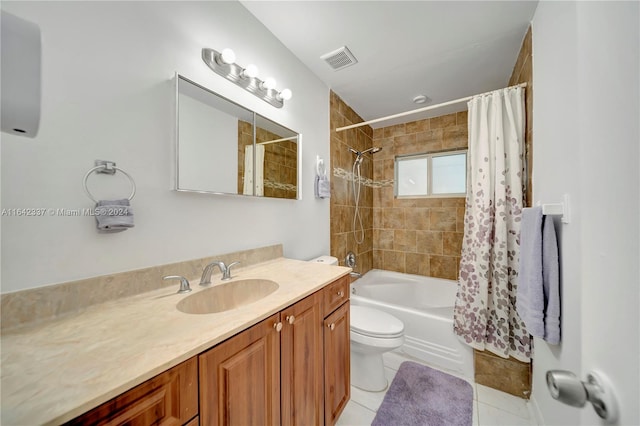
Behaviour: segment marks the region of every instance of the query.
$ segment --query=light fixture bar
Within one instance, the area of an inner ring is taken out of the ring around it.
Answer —
[[[202,48],[202,59],[214,72],[248,91],[268,103],[278,108],[283,108],[285,98],[280,94],[289,89],[284,89],[282,92],[264,87],[264,81],[256,77],[249,77],[243,75],[244,68],[235,63],[226,63],[221,60],[222,54],[214,49],[208,48]]]

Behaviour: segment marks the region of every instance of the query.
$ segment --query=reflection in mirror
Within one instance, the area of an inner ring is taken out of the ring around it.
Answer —
[[[239,143],[252,145],[253,133],[253,112],[243,108],[178,75],[178,157],[177,190],[184,190],[221,193],[239,194],[235,178],[241,171],[241,162],[237,155],[237,147]],[[249,190],[249,196],[254,193]]]
[[[300,148],[298,134],[280,125],[234,103],[177,74],[177,160],[176,189],[180,191],[250,195],[279,198],[298,199],[299,162]],[[258,123],[254,130],[254,122]]]
[[[256,195],[268,197],[293,199],[297,199],[298,178],[297,167],[299,135],[292,131],[259,115],[256,115]]]

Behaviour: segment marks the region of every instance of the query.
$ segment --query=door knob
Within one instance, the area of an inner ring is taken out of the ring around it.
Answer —
[[[279,332],[281,331],[283,326],[282,322],[277,322],[276,324],[275,322],[273,326],[277,332]]]
[[[326,326],[332,331],[335,329],[335,323],[331,323]]]
[[[293,324],[295,320],[295,316],[293,315],[291,315],[286,317],[286,321],[290,324]]]
[[[614,423],[618,417],[618,410],[616,400],[610,383],[606,377],[600,373],[593,372],[587,373],[587,381],[582,381],[573,373],[569,371],[559,370],[551,370],[546,373],[547,385],[550,393],[553,398],[568,405],[579,407],[583,407],[587,401],[591,402],[597,414],[610,423]]]

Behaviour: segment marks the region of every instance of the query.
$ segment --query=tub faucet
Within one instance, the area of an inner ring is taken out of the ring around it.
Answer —
[[[200,282],[200,286],[211,284],[211,274],[215,266],[218,266],[222,274],[222,280],[226,281],[231,279],[231,268],[241,262],[233,262],[227,266],[223,261],[213,261],[204,268]]]

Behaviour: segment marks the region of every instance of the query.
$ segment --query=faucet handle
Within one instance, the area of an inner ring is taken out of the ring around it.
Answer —
[[[231,267],[241,263],[239,261],[235,261],[226,266],[225,270],[223,271],[223,275],[222,280],[229,280],[232,278],[231,275]]]
[[[179,279],[180,281],[180,287],[177,293],[180,294],[191,292],[193,290],[191,290],[189,282],[185,277],[175,275],[177,276],[167,276],[163,277],[163,280]]]

